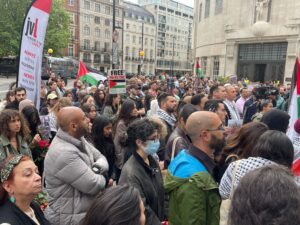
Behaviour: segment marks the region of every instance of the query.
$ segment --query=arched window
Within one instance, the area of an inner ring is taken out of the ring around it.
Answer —
[[[89,36],[90,34],[90,30],[89,26],[85,25],[84,28],[84,35]]]

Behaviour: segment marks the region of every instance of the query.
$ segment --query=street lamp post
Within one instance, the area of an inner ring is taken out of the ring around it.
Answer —
[[[139,52],[139,56],[141,61],[139,66],[138,69],[138,75],[141,75],[142,71],[143,63],[144,53],[145,55],[144,51],[143,47],[144,49],[144,23],[142,20],[142,37],[141,50]]]

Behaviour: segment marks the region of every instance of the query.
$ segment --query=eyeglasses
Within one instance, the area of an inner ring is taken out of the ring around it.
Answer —
[[[225,128],[222,124],[219,128],[213,129],[206,129],[206,131],[225,131]]]

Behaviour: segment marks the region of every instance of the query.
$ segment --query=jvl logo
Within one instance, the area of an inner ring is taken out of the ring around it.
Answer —
[[[37,32],[38,24],[38,20],[36,17],[35,23],[30,20],[30,18],[29,16],[27,23],[26,31],[25,35],[27,36],[29,33],[29,35],[35,37],[33,38],[37,38]]]

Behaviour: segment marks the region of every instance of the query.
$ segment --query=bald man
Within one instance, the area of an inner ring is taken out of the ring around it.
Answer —
[[[186,131],[192,142],[189,148],[180,152],[171,163],[168,172],[165,183],[165,189],[169,196],[169,220],[172,225],[180,225],[184,224],[195,225],[219,225],[219,209],[221,201],[218,190],[218,186],[215,180],[214,169],[215,167],[213,150],[224,144],[224,128],[222,123],[218,116],[213,112],[199,111],[190,115],[186,124]]]
[[[106,159],[101,153],[85,140],[84,136],[88,133],[89,120],[81,109],[76,107],[65,107],[59,111],[57,119],[59,129],[55,137],[52,142],[44,162],[44,173],[49,203],[45,213],[47,218],[52,225],[72,224],[73,225],[79,224],[85,215],[88,209],[98,193],[105,188],[106,182],[104,175],[108,170],[108,164]]]

